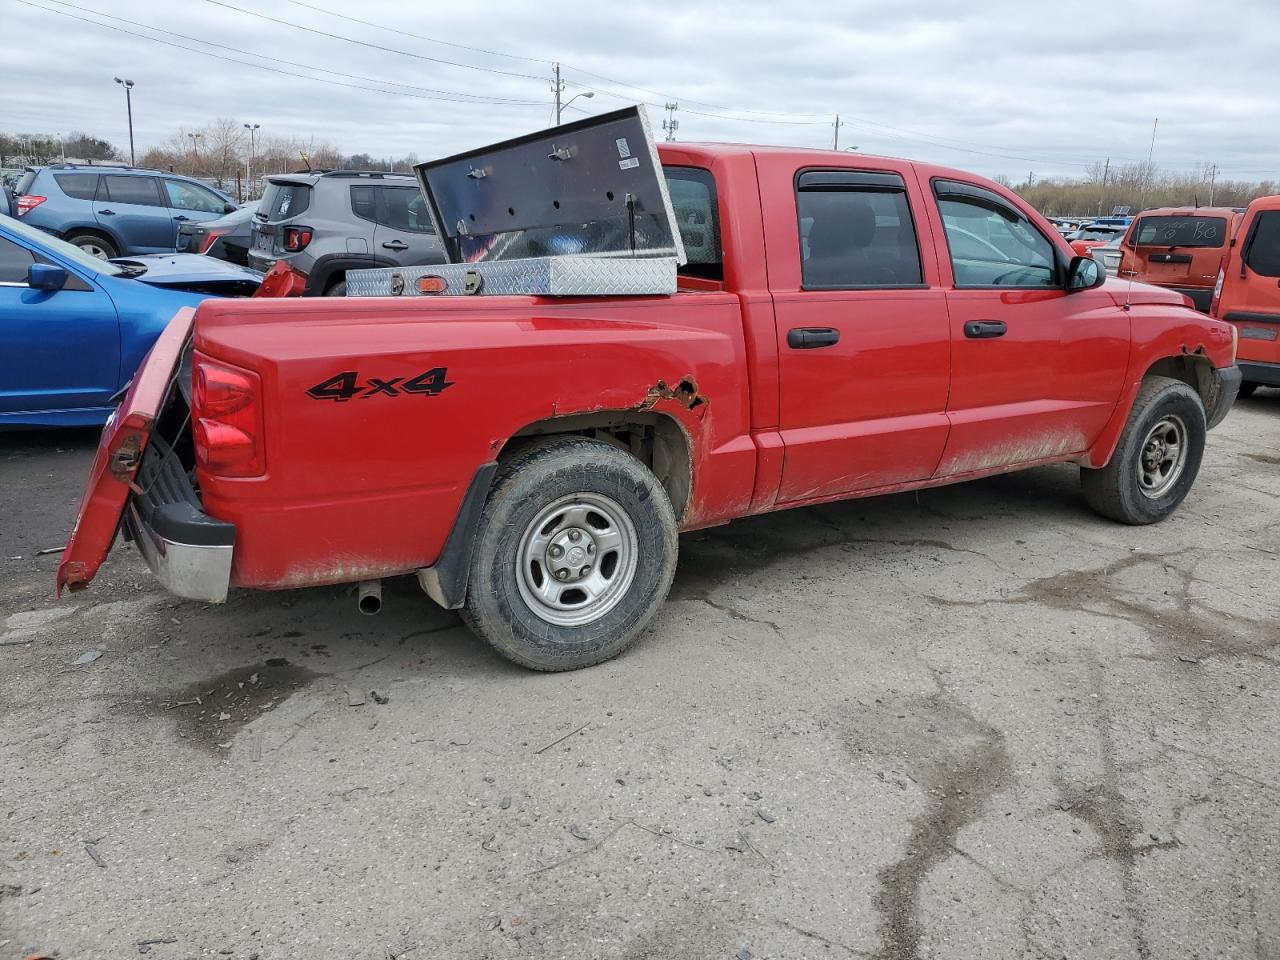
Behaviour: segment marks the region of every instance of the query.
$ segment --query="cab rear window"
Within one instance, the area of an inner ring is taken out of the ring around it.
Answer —
[[[259,206],[259,214],[264,216],[268,222],[280,221],[294,217],[308,209],[311,197],[311,187],[306,184],[268,182]]]
[[[664,165],[663,169],[677,225],[687,258],[687,264],[681,268],[681,273],[712,279],[723,279],[723,271],[717,195],[713,175],[706,169],[669,165]]]
[[[1134,231],[1135,244],[1139,246],[1178,247],[1196,247],[1215,248],[1223,246],[1227,238],[1227,220],[1218,217],[1170,216],[1142,217]]]

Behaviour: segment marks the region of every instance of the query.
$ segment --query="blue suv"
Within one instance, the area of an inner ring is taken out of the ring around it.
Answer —
[[[14,189],[16,214],[23,222],[69,242],[101,260],[130,255],[176,251],[178,232],[184,223],[221,217],[237,208],[230,197],[196,180],[171,173],[135,168],[69,164],[58,164],[42,167],[28,167]]]

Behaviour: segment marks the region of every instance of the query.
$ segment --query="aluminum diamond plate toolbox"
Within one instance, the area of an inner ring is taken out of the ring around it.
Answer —
[[[351,270],[346,273],[347,296],[371,297],[390,296],[538,295],[568,297],[587,296],[667,295],[676,293],[677,261],[675,257],[599,257],[570,255],[509,260],[394,268]]]

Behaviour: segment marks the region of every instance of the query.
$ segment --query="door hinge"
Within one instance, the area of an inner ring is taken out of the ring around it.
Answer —
[[[109,469],[113,477],[130,488],[134,493],[143,493],[133,479],[140,462],[141,457],[142,437],[137,434],[131,434],[125,438],[112,456],[109,462]]]

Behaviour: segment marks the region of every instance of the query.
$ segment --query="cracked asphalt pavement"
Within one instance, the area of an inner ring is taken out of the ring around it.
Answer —
[[[380,617],[360,617],[351,588],[236,595],[222,608],[177,600],[160,591],[133,550],[119,546],[89,592],[53,600],[54,554],[69,530],[96,438],[80,433],[0,437],[0,956],[198,958],[804,958],[1092,960],[1280,957],[1280,391],[1260,390],[1213,432],[1199,482],[1173,519],[1152,528],[1125,528],[1094,517],[1081,501],[1074,467],[1051,467],[949,488],[788,512],[684,536],[674,593],[650,633],[618,660],[582,672],[539,676],[503,662],[405,579],[387,583]]]

